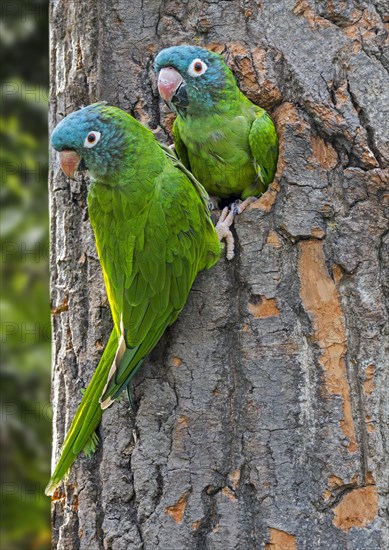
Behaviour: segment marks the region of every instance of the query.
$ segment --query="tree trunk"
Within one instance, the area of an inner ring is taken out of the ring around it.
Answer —
[[[197,1],[51,0],[51,127],[72,110],[100,99],[123,108],[154,130],[159,140],[167,142],[173,118],[158,97],[152,62],[160,48],[179,43],[194,43],[222,52],[246,95],[271,113],[280,136],[280,158],[276,180],[266,194],[235,222],[238,254],[232,263],[222,259],[215,268],[199,275],[179,320],[169,329],[135,378],[136,411],[131,411],[125,398],[104,413],[98,450],[92,459],[79,457],[66,482],[53,497],[53,547],[61,549],[157,549],[376,550],[389,547],[388,510],[388,380],[384,365],[387,325],[388,220],[385,216],[385,170],[389,157],[385,93],[389,88],[382,0],[338,2],[315,1]],[[54,454],[57,458],[63,438],[111,331],[111,318],[87,211],[85,181],[69,182],[60,173],[53,155],[51,176],[52,262]]]

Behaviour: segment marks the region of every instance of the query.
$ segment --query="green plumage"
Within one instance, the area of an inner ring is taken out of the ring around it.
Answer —
[[[161,51],[156,59],[155,66],[158,72],[165,68],[177,71],[183,79],[176,94],[172,96],[169,104],[178,114],[173,126],[173,135],[177,152],[181,160],[197,179],[201,181],[209,194],[224,198],[231,197],[245,198],[262,194],[274,178],[278,154],[278,139],[273,122],[265,110],[251,102],[239,89],[232,73],[220,55],[201,48],[186,46],[177,46]],[[191,68],[196,60],[204,64],[205,70],[202,74],[196,75]],[[163,82],[159,80],[160,91],[163,91]]]
[[[199,180],[203,182],[208,194],[220,197],[238,197],[244,199],[250,196],[257,196],[263,193],[274,178],[278,152],[277,139],[273,123],[266,111],[254,105],[242,94],[240,101],[223,101],[218,104],[215,113],[211,113],[206,116],[192,116],[188,115],[184,118],[178,115],[173,128],[176,149],[181,159]]]
[[[58,150],[74,150],[83,160],[89,169],[92,181],[88,194],[88,207],[114,323],[114,328],[99,364],[83,397],[66,438],[61,455],[46,492],[51,494],[82,449],[93,450],[95,439],[94,432],[100,421],[103,409],[111,404],[128,384],[135,371],[156,344],[167,327],[174,322],[184,305],[193,282],[198,272],[213,265],[220,257],[221,247],[215,230],[210,219],[204,190],[171,155],[166,153],[147,129],[121,110],[98,103],[70,115],[59,124],[52,136],[52,144]],[[92,150],[82,146],[89,131],[101,132],[101,140]]]

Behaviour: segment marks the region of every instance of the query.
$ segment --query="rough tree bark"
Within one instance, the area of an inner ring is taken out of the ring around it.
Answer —
[[[101,443],[94,459],[79,458],[67,482],[53,497],[53,546],[60,549],[298,549],[376,550],[389,547],[388,516],[388,383],[385,350],[387,331],[388,221],[385,217],[385,169],[388,163],[388,59],[385,55],[384,1],[266,0],[197,1],[51,0],[51,126],[75,108],[101,99],[123,108],[153,129],[160,140],[167,142],[173,117],[159,100],[151,62],[160,48],[177,43],[198,43],[224,53],[245,94],[270,111],[277,125],[281,146],[277,177],[270,190],[236,221],[238,255],[232,263],[222,260],[214,269],[199,276],[179,321],[168,331],[135,379],[135,392],[139,407],[133,414],[125,398],[105,412],[100,432]],[[88,383],[111,329],[110,314],[88,218],[85,181],[66,182],[53,158],[50,184],[52,225],[53,387],[55,457],[79,401],[81,388]]]

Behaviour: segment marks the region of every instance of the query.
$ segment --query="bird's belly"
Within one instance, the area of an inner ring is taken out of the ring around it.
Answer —
[[[229,125],[219,116],[198,120],[191,119],[189,124],[183,124],[179,126],[180,135],[187,148],[191,171],[204,186],[209,194],[224,198],[229,197],[239,197],[244,191],[255,183],[257,179],[254,160],[251,153],[248,136],[250,127],[245,117],[238,117]]]
[[[221,197],[238,196],[248,187],[256,181],[256,173],[254,163],[251,156],[243,151],[233,149],[230,153],[224,151],[205,142],[204,144],[189,150],[188,150],[191,169],[196,178],[203,184],[209,194]]]

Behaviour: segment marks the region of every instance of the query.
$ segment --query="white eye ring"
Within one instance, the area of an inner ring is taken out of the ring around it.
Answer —
[[[201,76],[201,75],[205,73],[208,68],[208,66],[201,59],[197,58],[191,62],[191,63],[187,71],[190,76],[195,77]]]
[[[85,139],[84,143],[84,147],[87,148],[93,148],[99,141],[101,137],[101,133],[97,131],[92,131],[90,132],[89,132]]]

